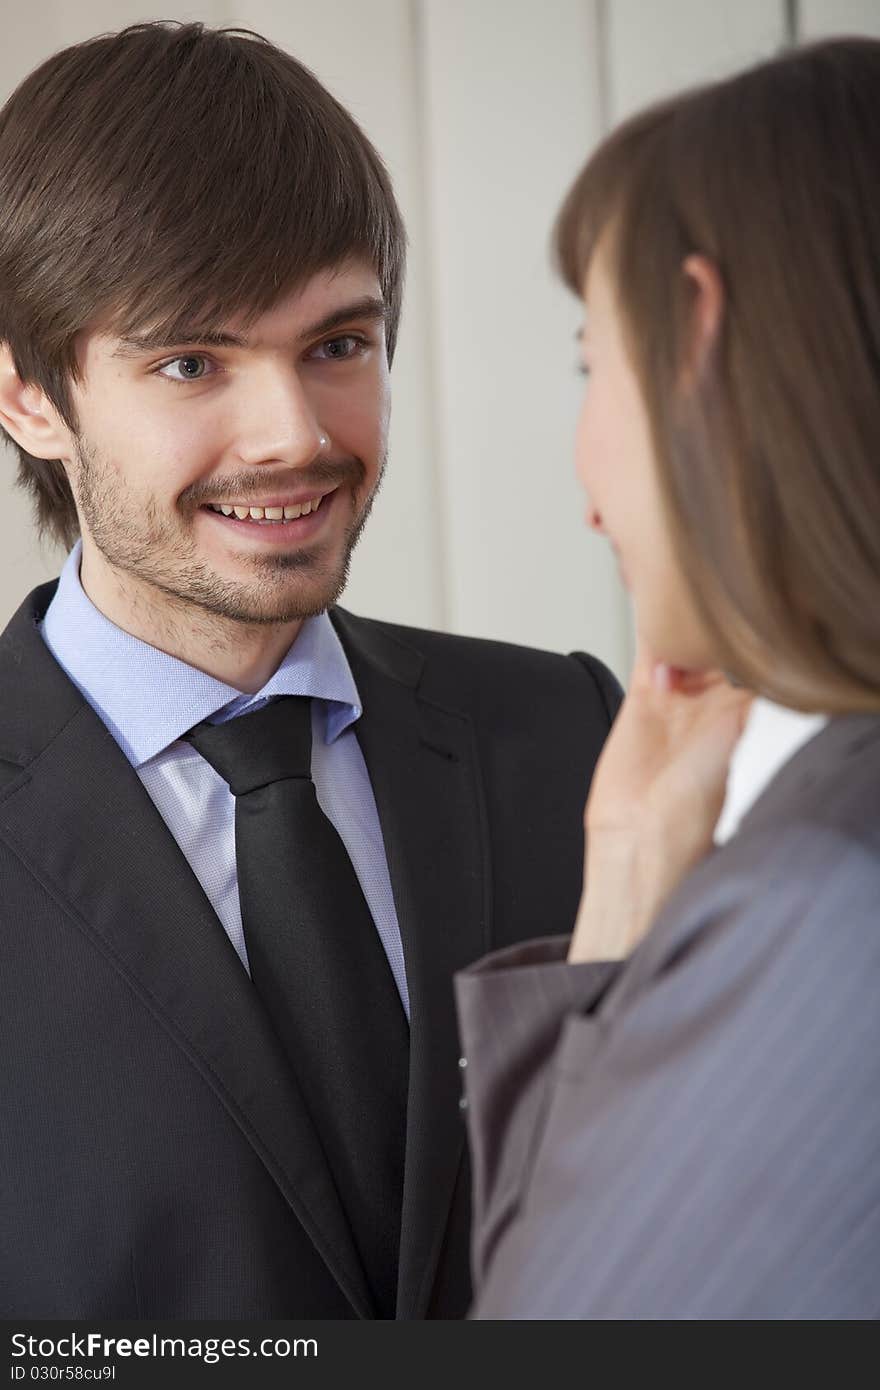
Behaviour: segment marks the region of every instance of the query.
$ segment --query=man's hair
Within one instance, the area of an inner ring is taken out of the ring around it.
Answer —
[[[375,267],[387,308],[388,357],[393,355],[404,278],[405,232],[387,173],[377,153],[349,114],[302,64],[253,32],[160,22],[138,25],[67,48],[43,63],[23,81],[0,112],[0,340],[8,345],[21,380],[41,386],[71,430],[78,429],[69,385],[78,379],[75,339],[93,324],[123,337],[149,324],[174,340],[183,325],[212,327],[234,315],[251,320],[318,272],[360,255]],[[33,494],[39,529],[68,546],[79,532],[73,497],[61,462],[38,460],[19,448],[19,482]]]
[[[631,359],[648,413],[660,487],[673,542],[691,593],[727,670],[744,683],[796,708],[832,711],[878,708],[880,695],[880,42],[852,38],[797,49],[722,82],[674,97],[628,120],[599,147],[573,184],[556,222],[555,247],[563,278],[580,295],[597,245],[611,277]],[[721,326],[695,384],[681,374],[692,350],[692,288],[681,266],[689,254],[702,253],[718,267],[725,291]]]

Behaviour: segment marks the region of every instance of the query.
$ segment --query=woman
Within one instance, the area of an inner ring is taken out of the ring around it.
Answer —
[[[574,937],[490,956],[457,980],[475,1186],[476,1318],[874,1318],[880,1311],[880,127],[880,43],[852,39],[801,50],[644,112],[613,133],[579,175],[561,211],[555,240],[565,281],[585,299],[584,365],[588,375],[578,439],[579,473],[590,497],[588,519],[613,542],[635,605],[641,647],[632,686],[596,774],[587,809],[588,871]]]

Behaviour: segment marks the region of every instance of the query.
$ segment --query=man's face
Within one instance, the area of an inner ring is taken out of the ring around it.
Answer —
[[[380,482],[386,454],[390,396],[381,295],[376,273],[362,262],[349,262],[334,271],[322,272],[246,327],[224,322],[208,342],[203,336],[171,343],[120,339],[97,331],[83,336],[80,353],[82,380],[72,388],[78,427],[68,465],[83,532],[84,572],[111,581],[131,600],[194,615],[197,610],[248,624],[285,623],[322,611],[338,598],[347,576],[349,558]]]

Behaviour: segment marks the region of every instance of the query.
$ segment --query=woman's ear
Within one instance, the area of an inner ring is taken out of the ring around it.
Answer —
[[[714,262],[704,255],[695,253],[686,257],[682,264],[682,271],[690,292],[690,317],[688,346],[683,373],[683,384],[687,387],[698,380],[707,358],[718,337],[724,310],[725,294],[720,272]]]
[[[71,450],[71,433],[48,398],[39,386],[22,382],[8,344],[0,342],[0,423],[13,440],[34,457],[52,460],[69,458]]]

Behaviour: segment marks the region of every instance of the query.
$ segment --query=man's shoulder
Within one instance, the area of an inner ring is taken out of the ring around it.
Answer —
[[[470,697],[482,703],[496,695],[520,704],[534,700],[545,701],[548,713],[560,703],[572,702],[583,711],[585,705],[594,704],[609,721],[615,714],[623,694],[617,678],[601,660],[583,651],[561,654],[500,640],[467,636],[357,616],[343,609],[335,609],[334,621],[344,641],[355,639],[361,645],[392,644],[412,666],[419,665],[420,693],[441,702]]]
[[[60,729],[84,704],[82,696],[51,653],[43,638],[39,627],[57,586],[56,580],[38,587],[28,594],[0,634],[0,762],[22,766],[38,755]]]

